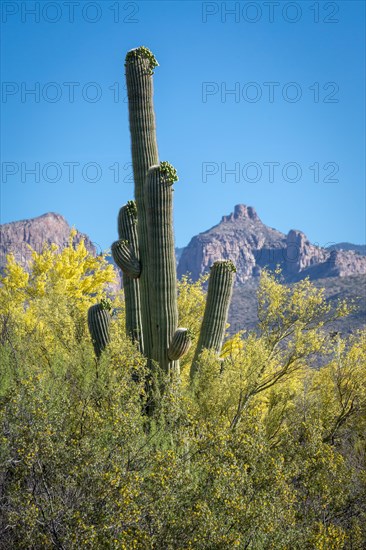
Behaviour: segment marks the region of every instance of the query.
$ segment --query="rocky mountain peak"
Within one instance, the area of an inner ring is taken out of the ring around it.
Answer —
[[[48,212],[46,213],[41,215],[37,217],[32,219],[33,221],[36,220],[51,220],[66,224],[68,225],[68,224],[65,218],[60,214],[53,212]]]
[[[237,267],[236,283],[240,284],[252,278],[259,276],[263,267],[273,270],[279,265],[287,281],[293,281],[308,276],[313,279],[328,277],[354,275],[366,273],[366,258],[352,251],[341,250],[337,251],[324,248],[312,244],[302,231],[293,229],[286,235],[264,224],[257,214],[254,208],[243,204],[237,204],[231,214],[223,216],[219,224],[204,232],[192,238],[188,245],[183,251],[178,266],[178,277],[188,273],[194,281],[208,271],[212,264],[219,259],[231,259]]]
[[[234,206],[234,219],[248,218],[254,220],[259,220],[259,219],[255,210],[253,207],[244,205],[245,204],[239,204]]]
[[[178,277],[189,273],[194,281],[202,274],[208,271],[214,262],[221,259],[231,259],[237,267],[236,281],[240,283],[253,276],[259,275],[261,269],[266,263],[269,250],[273,252],[270,260],[277,261],[278,251],[286,249],[286,236],[282,233],[263,224],[253,207],[239,204],[234,207],[234,211],[230,215],[223,216],[219,224],[193,238],[183,252],[178,265]]]
[[[231,214],[223,216],[221,222],[228,222],[240,220],[245,220],[260,221],[260,220],[254,208],[250,206],[247,206],[243,204],[235,205],[234,210]]]
[[[22,220],[0,225],[0,269],[6,264],[6,254],[13,253],[17,261],[27,267],[31,258],[31,248],[37,252],[41,252],[45,244],[56,244],[60,250],[68,246],[71,227],[62,215],[53,212],[49,212],[34,218]],[[87,235],[77,231],[73,241],[75,246],[83,239],[86,248],[91,254],[95,256],[97,252],[96,248]]]

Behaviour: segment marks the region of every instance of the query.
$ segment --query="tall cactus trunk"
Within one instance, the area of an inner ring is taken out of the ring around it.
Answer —
[[[231,298],[236,269],[233,263],[229,260],[216,261],[212,266],[209,281],[205,310],[197,346],[191,369],[191,377],[194,377],[197,370],[199,356],[204,349],[210,349],[219,354],[221,350],[224,338],[226,325]]]
[[[151,358],[159,363],[163,370],[170,373],[179,372],[179,362],[169,359],[168,350],[178,325],[176,266],[173,225],[173,194],[172,183],[178,179],[174,167],[163,161],[159,166],[151,167],[147,176],[145,202],[149,232],[149,251],[150,255],[149,274],[151,283],[152,303],[152,327],[153,345]]]
[[[128,98],[133,170],[135,185],[135,197],[138,215],[138,237],[140,258],[142,269],[139,281],[140,289],[142,325],[144,341],[144,352],[147,357],[151,358],[153,343],[151,318],[152,304],[150,273],[148,268],[149,262],[149,255],[148,232],[144,195],[145,182],[147,173],[150,167],[158,164],[158,151],[156,137],[155,118],[153,104],[153,87],[152,76],[153,70],[157,63],[150,51],[145,48],[138,48],[127,53],[125,65]]]

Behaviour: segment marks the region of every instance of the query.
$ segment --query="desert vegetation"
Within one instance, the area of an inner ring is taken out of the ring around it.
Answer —
[[[154,394],[154,410],[146,415],[146,360],[125,332],[125,304],[122,291],[112,302],[110,342],[97,360],[87,326],[88,307],[106,297],[104,290],[114,273],[103,257],[90,257],[82,243],[73,248],[71,234],[69,246],[59,253],[51,247],[33,255],[33,263],[28,273],[9,256],[0,290],[1,382],[1,499],[0,544],[2,548],[141,548],[364,549],[366,539],[365,416],[366,399],[364,334],[358,333],[345,340],[324,330],[330,320],[346,316],[349,309],[343,302],[331,309],[321,291],[305,280],[287,288],[279,282],[277,275],[263,274],[258,291],[259,330],[227,339],[219,358],[213,352],[203,351],[193,380],[189,374],[195,346],[182,358],[180,375],[172,376],[155,364],[155,374],[164,392]],[[205,301],[202,281],[192,284],[186,278],[178,283],[178,306],[181,323],[191,327],[192,338],[198,337]],[[321,353],[325,367],[313,369],[313,359]]]

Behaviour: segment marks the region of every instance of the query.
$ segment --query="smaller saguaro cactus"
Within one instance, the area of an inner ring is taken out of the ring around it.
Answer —
[[[221,260],[215,262],[211,268],[205,310],[197,346],[191,369],[191,377],[193,377],[197,370],[197,363],[200,355],[204,349],[209,349],[219,354],[221,350],[224,338],[226,325],[231,298],[236,268],[231,260]]]
[[[116,263],[123,272],[123,286],[125,295],[126,313],[126,333],[133,341],[138,343],[140,351],[144,352],[141,315],[141,307],[139,283],[139,279],[141,272],[141,265],[139,255],[139,250],[137,232],[137,211],[135,201],[129,201],[120,210],[118,216],[118,228],[119,240],[113,243],[111,248],[113,257]]]
[[[88,311],[88,326],[97,359],[98,359],[110,340],[109,328],[111,320],[111,313],[110,315],[111,306],[110,301],[102,298],[101,302],[90,307]]]

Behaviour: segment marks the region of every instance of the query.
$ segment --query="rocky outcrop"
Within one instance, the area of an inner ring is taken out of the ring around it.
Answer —
[[[236,284],[241,284],[253,277],[259,276],[262,269],[267,268],[272,270],[280,266],[286,281],[294,281],[308,276],[312,279],[363,274],[366,273],[366,258],[354,251],[339,250],[322,248],[312,244],[302,232],[297,230],[291,230],[287,235],[267,226],[261,221],[254,208],[240,204],[235,206],[233,213],[223,216],[219,224],[205,232],[193,237],[181,256],[178,267],[178,276],[189,273],[192,279],[196,280],[207,271],[216,260],[223,259],[229,259],[233,261],[237,268]]]
[[[286,255],[285,259],[286,271],[289,277],[297,274],[313,266],[324,262],[328,259],[330,252],[324,249],[311,244],[305,235],[305,234],[297,230],[290,230],[286,239]]]
[[[312,280],[333,277],[345,277],[366,274],[366,257],[354,251],[332,250],[327,251],[326,259],[322,262],[314,264],[293,276],[291,280],[295,281],[308,276]]]
[[[36,218],[23,220],[0,225],[0,268],[4,267],[6,260],[6,255],[10,253],[14,254],[16,260],[25,267],[27,268],[31,259],[32,249],[37,252],[41,252],[45,244],[56,244],[60,250],[68,246],[69,239],[71,228],[63,216],[55,213],[47,213]],[[87,235],[83,234],[78,231],[73,240],[75,246],[83,239],[86,248],[94,257],[97,252],[96,248]]]
[[[259,275],[261,268],[269,263],[275,264],[278,260],[281,252],[286,248],[286,238],[284,234],[263,224],[259,218],[254,208],[243,205],[236,205],[233,213],[223,216],[221,222],[209,230],[194,237],[183,251],[178,267],[178,277],[189,272],[193,280],[197,280],[201,274],[206,273],[215,261],[221,259],[231,259],[237,267],[237,282],[242,283],[250,277]]]

